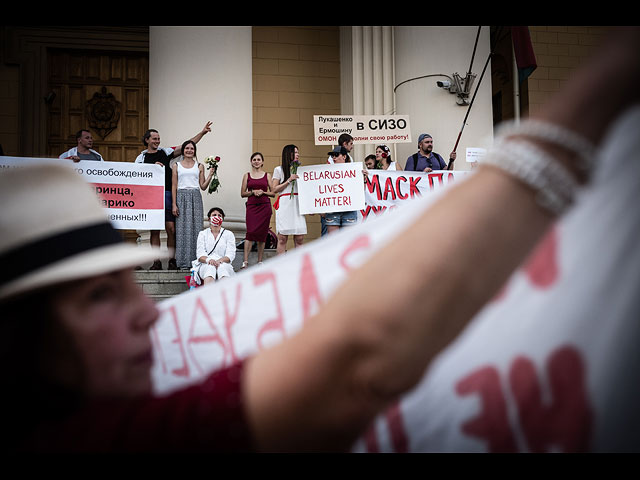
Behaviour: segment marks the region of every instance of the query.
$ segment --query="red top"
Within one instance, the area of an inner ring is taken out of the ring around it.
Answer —
[[[43,423],[17,448],[21,451],[40,452],[185,452],[252,451],[253,447],[242,400],[241,381],[243,366],[242,362],[213,373],[201,383],[162,397],[147,396],[131,400],[103,400],[95,402],[68,418]]]

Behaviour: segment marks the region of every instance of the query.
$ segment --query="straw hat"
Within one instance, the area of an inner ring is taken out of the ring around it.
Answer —
[[[0,178],[0,300],[33,290],[63,282],[85,278],[130,267],[159,258],[168,258],[171,252],[125,243],[118,231],[113,228],[94,190],[67,164],[62,162],[41,164],[1,170]]]

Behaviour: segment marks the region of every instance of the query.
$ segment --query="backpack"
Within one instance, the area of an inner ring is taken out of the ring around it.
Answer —
[[[434,152],[432,152],[433,156],[437,159],[440,167],[440,170],[444,170],[444,169],[446,165],[444,161],[440,155]],[[418,158],[418,153],[416,153],[412,156],[413,160],[413,169],[411,170],[415,171],[416,169]],[[431,162],[430,164],[430,168],[434,168]]]

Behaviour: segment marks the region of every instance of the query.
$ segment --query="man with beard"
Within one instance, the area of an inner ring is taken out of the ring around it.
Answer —
[[[423,133],[419,136],[418,143],[419,150],[407,159],[404,170],[407,171],[415,171],[430,172],[436,170],[452,170],[456,155],[455,151],[451,152],[449,158],[449,164],[445,163],[444,159],[437,153],[433,151],[433,138],[428,134]]]

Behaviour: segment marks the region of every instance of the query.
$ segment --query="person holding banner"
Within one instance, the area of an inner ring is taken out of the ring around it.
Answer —
[[[204,284],[212,283],[223,278],[231,276],[235,274],[232,264],[236,250],[235,237],[232,232],[222,227],[223,220],[225,215],[222,209],[218,207],[214,207],[209,210],[208,215],[210,222],[210,227],[201,231],[198,236],[197,243],[197,260],[200,264],[198,267],[198,276],[202,279]]]
[[[289,234],[294,236],[294,248],[302,246],[307,230],[306,219],[299,211],[297,187],[294,182],[299,178],[296,172],[299,165],[299,151],[297,146],[290,144],[283,147],[281,165],[275,168],[272,178],[272,191],[278,195],[273,206],[276,211],[276,230],[278,241],[277,254],[282,254],[286,252],[286,246]]]
[[[160,147],[160,135],[158,131],[154,129],[148,129],[143,136],[142,141],[147,148],[141,152],[135,160],[136,163],[147,163],[156,164],[163,167],[165,172],[165,228],[167,236],[167,248],[173,251],[175,248],[175,217],[173,213],[172,186],[173,180],[172,171],[172,167],[175,162],[173,159],[181,155],[181,147]],[[190,139],[195,143],[198,143],[206,133],[210,133],[212,122],[207,122],[201,131]],[[160,247],[160,230],[150,230],[150,242],[153,247]],[[149,270],[162,270],[162,264],[160,259],[156,259]],[[177,270],[176,258],[170,258],[168,264],[168,269]]]
[[[396,171],[401,169],[396,162],[392,160],[389,147],[385,145],[380,145],[376,147],[375,156],[377,162],[381,167],[381,169],[386,170]]]
[[[343,211],[339,212],[325,213],[325,223],[327,227],[327,232],[331,233],[336,231],[343,227],[352,226],[357,223],[357,211]],[[350,163],[351,161],[347,151],[345,147],[335,147],[329,154],[332,159],[334,164],[345,163]]]
[[[377,416],[417,385],[434,359],[494,296],[571,204],[582,200],[579,188],[587,188],[596,168],[590,147],[599,148],[608,128],[632,105],[638,106],[640,29],[633,28],[605,48],[572,78],[558,98],[498,139],[499,149],[492,150],[475,173],[422,210],[397,236],[398,249],[383,248],[359,267],[304,323],[301,330],[277,344],[208,375],[202,382],[159,398],[151,395],[152,340],[149,333],[158,316],[157,308],[135,283],[130,267],[163,254],[124,243],[110,224],[93,191],[68,165],[29,166],[0,172],[0,200],[6,207],[0,219],[0,255],[8,269],[0,281],[0,307],[3,311],[0,359],[5,366],[2,403],[5,451],[53,452],[200,452],[220,450],[253,451],[347,451]],[[637,403],[629,402],[632,425],[626,446],[631,452],[639,448]],[[437,229],[442,248],[438,255],[415,247]],[[373,298],[365,292],[372,278],[386,280],[385,298]],[[495,415],[474,420],[475,429],[491,429]],[[634,155],[604,159],[608,163],[637,161]],[[438,283],[437,295],[424,295],[424,286]],[[534,421],[549,418],[544,403]],[[612,362],[611,368],[639,366]],[[57,255],[41,255],[42,246]],[[608,88],[613,77],[619,88]],[[550,380],[563,384],[562,376]],[[216,331],[214,341],[223,341]],[[32,213],[24,222],[24,211]]]
[[[368,170],[377,169],[377,159],[375,154],[370,154],[365,157],[364,162],[365,165]]]
[[[427,173],[436,170],[452,170],[454,162],[457,156],[455,151],[451,152],[449,158],[449,164],[446,163],[440,155],[433,151],[433,139],[430,134],[422,133],[418,139],[418,152],[407,158],[404,170],[409,171],[421,171]]]
[[[60,159],[71,159],[75,162],[78,162],[82,160],[104,161],[103,157],[95,150],[92,149],[93,143],[92,133],[88,130],[82,129],[76,133],[77,146],[70,149],[59,156]]]
[[[241,191],[241,197],[247,198],[246,207],[246,234],[244,244],[244,255],[242,269],[247,268],[249,254],[254,241],[257,242],[258,264],[262,264],[265,244],[267,238],[272,212],[270,198],[274,196],[271,187],[271,175],[263,171],[264,157],[260,152],[255,152],[250,159],[252,170],[243,176]]]
[[[206,190],[213,175],[213,170],[210,170],[209,174],[205,179],[204,166],[197,161],[196,150],[196,143],[192,140],[187,140],[181,146],[182,158],[172,165],[172,212],[176,219],[176,248],[175,257],[178,268],[187,269],[191,268],[191,262],[197,258],[197,239],[202,227],[203,213],[203,203],[200,190]]]

